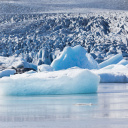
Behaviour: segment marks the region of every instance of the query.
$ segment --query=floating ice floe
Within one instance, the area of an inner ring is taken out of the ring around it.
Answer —
[[[14,75],[16,72],[16,70],[12,69],[6,69],[2,71],[0,71],[0,78],[5,77],[3,76],[7,76]]]
[[[78,45],[74,47],[65,47],[61,55],[54,60],[53,61],[51,64],[52,67],[56,70],[67,69],[75,66],[86,69],[98,69],[98,63],[94,60],[92,56],[86,52],[86,51],[82,46]]]
[[[103,83],[128,83],[128,67],[123,65],[115,64],[111,65],[109,65],[99,70],[93,70],[93,72],[100,76],[100,82]]]
[[[99,67],[102,69],[93,71],[95,73],[99,75],[100,77],[100,82],[107,83],[128,83],[128,65],[127,67],[128,61],[123,59],[122,54],[118,54],[105,61],[100,64],[99,63]]]
[[[12,76],[8,77],[4,77],[0,79],[0,95],[36,95],[55,94],[74,94],[91,93],[95,93],[97,90],[98,85],[100,80],[99,76],[93,73],[87,69],[66,69],[68,70],[63,70],[51,72],[42,72],[34,73],[26,74],[28,73],[19,74]]]

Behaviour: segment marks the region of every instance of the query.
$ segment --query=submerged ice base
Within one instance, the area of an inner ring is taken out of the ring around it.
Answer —
[[[99,76],[86,69],[66,69],[68,70],[64,70],[49,72],[43,72],[27,74],[28,73],[14,75],[10,77],[5,77],[0,79],[0,95],[44,95],[51,94],[49,95],[56,94],[76,94],[91,93],[95,93],[97,90],[98,85],[100,80]]]

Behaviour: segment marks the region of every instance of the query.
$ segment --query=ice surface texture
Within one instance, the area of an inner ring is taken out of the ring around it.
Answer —
[[[122,59],[118,64],[124,65],[128,65],[128,60]]]
[[[26,74],[27,73],[22,74],[14,75],[10,77],[4,77],[0,79],[0,95],[35,95],[54,94],[75,94],[90,93],[94,93],[98,90],[97,89],[99,82],[100,79],[98,75],[96,75],[90,71],[86,69],[67,69],[69,70],[65,70],[50,72],[45,72]]]
[[[54,69],[49,65],[43,64],[39,66],[38,67],[38,72],[49,71],[53,71]]]
[[[13,68],[11,67],[18,68],[30,68],[34,70],[37,70],[37,66],[35,64],[29,63],[21,57],[12,56],[8,57],[6,57],[0,56],[0,63],[1,69],[4,68]]]
[[[118,54],[114,56],[107,60],[102,62],[102,63],[99,64],[100,68],[102,68],[112,64],[116,64],[120,62],[123,58],[122,54]]]
[[[77,66],[77,67],[89,69],[98,69],[98,63],[94,60],[92,56],[86,52],[86,51],[82,46],[78,45],[79,46],[72,47],[68,47],[64,48],[64,49],[61,55],[54,60],[53,61],[51,65],[55,70],[58,70],[65,69]]]
[[[0,71],[0,78],[3,77],[13,75],[16,73],[16,70],[12,69],[6,69],[2,71]]]
[[[128,66],[127,68],[128,61],[123,59],[123,58],[122,54],[118,54],[105,61],[99,64],[99,67],[102,69],[94,71],[95,73],[99,75],[101,79],[100,78],[100,82],[107,83],[128,83]]]
[[[0,15],[0,55],[3,56],[13,56],[11,55],[21,56],[28,62],[40,65],[43,64],[50,64],[56,57],[56,51],[62,51],[65,46],[72,46],[80,45],[86,48],[87,52],[90,52],[97,61],[101,62],[105,60],[115,54],[122,53],[124,57],[128,57],[128,45],[127,40],[128,22],[128,13],[124,12],[118,12],[112,13],[108,12],[104,13],[74,14],[23,14],[15,15],[17,14],[7,15]]]
[[[100,82],[103,83],[128,83],[128,68],[126,64],[126,66],[121,64],[111,64],[113,65],[109,65],[99,70],[93,70],[94,73],[100,76]]]

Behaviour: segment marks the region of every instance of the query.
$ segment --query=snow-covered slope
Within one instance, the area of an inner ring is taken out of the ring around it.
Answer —
[[[56,57],[64,48],[66,46],[73,46],[80,45],[86,48],[87,52],[91,53],[91,54],[99,63],[114,55],[118,53],[122,53],[124,57],[128,57],[128,39],[127,35],[128,29],[128,12],[106,12],[102,13],[94,14],[96,13],[76,14],[19,14],[1,14],[0,17],[0,56],[9,56],[13,55],[18,56],[22,56],[26,60],[33,63],[38,64],[50,64]]]

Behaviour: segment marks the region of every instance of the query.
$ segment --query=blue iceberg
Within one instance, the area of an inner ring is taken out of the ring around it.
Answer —
[[[93,73],[87,69],[83,69],[74,68],[70,69],[64,70],[50,72],[46,72],[30,73],[25,73],[21,74],[13,75],[9,77],[4,77],[0,79],[0,95],[42,95],[65,94],[75,94],[92,93],[96,93],[100,78],[99,76]]]
[[[51,64],[52,67],[56,70],[66,69],[77,66],[77,67],[87,69],[98,69],[99,67],[98,68],[98,63],[94,60],[92,56],[86,52],[85,48],[81,47],[83,46],[78,45],[74,47],[65,47],[63,51],[59,57],[58,57],[54,60],[53,61]]]
[[[123,58],[122,54],[118,54],[114,56],[113,56],[107,60],[102,62],[102,63],[99,64],[99,67],[102,68],[107,66],[110,65],[119,63]]]

